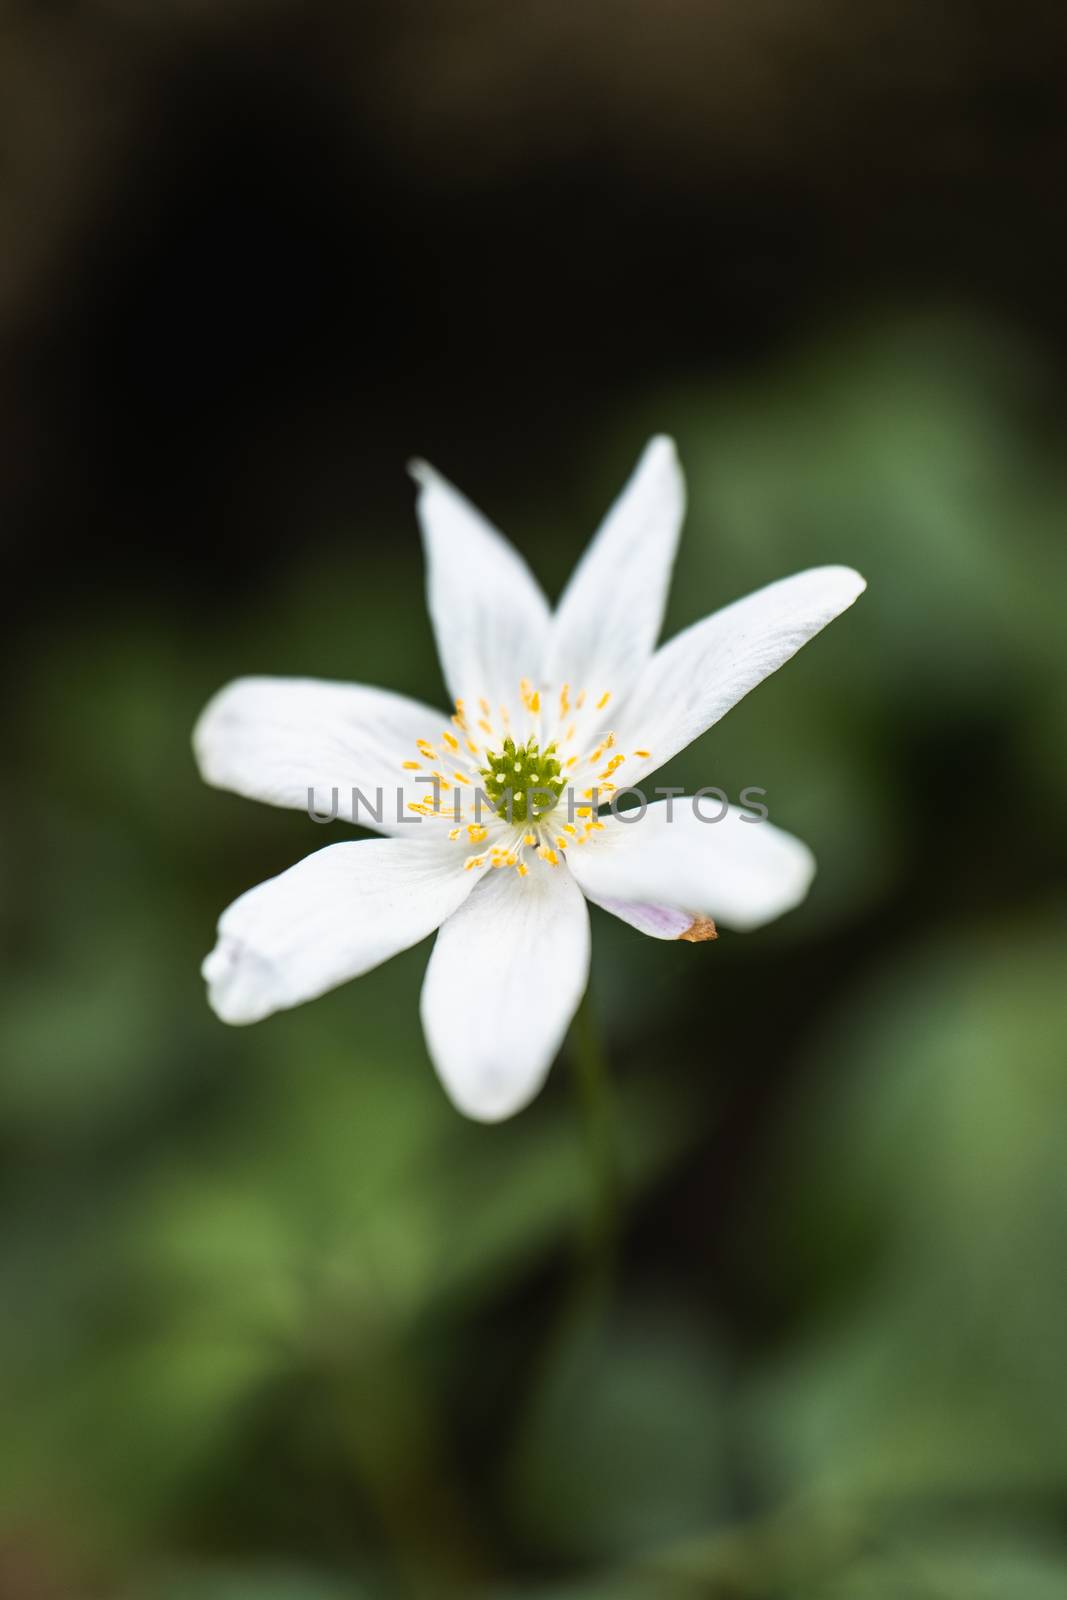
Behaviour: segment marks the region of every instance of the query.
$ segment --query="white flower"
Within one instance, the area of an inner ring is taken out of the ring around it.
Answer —
[[[754,824],[733,807],[720,823],[703,822],[685,799],[651,801],[643,819],[626,822],[596,809],[622,785],[637,785],[714,723],[860,595],[865,580],[846,566],[819,567],[775,583],[707,618],[655,650],[685,503],[683,479],[671,439],[654,438],[576,569],[554,614],[521,556],[453,487],[423,463],[413,467],[428,567],[429,607],[454,712],[449,715],[380,689],[299,679],[244,678],[223,689],[205,708],[193,739],[205,781],[272,804],[329,811],[336,788],[340,815],[372,824],[386,838],[332,844],[241,896],[220,918],[218,943],[203,965],[212,1007],[228,1023],[248,1023],[322,994],[437,931],[420,1005],[429,1049],[446,1090],[461,1112],[489,1122],[514,1114],[537,1094],[587,984],[590,900],[654,938],[693,940],[714,936],[714,924],[753,929],[801,902],[815,870],[808,847],[766,821]],[[478,787],[501,805],[474,811]],[[511,792],[511,823],[500,814]]]

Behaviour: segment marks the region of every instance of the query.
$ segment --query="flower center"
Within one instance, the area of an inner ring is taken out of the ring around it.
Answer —
[[[550,867],[558,867],[571,847],[582,845],[603,826],[596,812],[617,791],[616,775],[627,754],[617,749],[615,733],[605,730],[603,714],[611,698],[610,690],[595,696],[581,688],[573,697],[567,683],[550,695],[523,678],[513,703],[494,709],[486,698],[469,707],[457,700],[451,723],[436,740],[418,739],[413,757],[401,763],[406,781],[422,786],[418,799],[407,800],[407,809],[421,817],[450,820],[449,839],[466,849],[478,848],[463,861],[468,871],[485,866],[514,868],[521,878],[528,874],[527,853],[532,852]],[[568,796],[565,820],[557,812],[563,794]],[[644,762],[651,752],[637,748],[633,757]]]
[[[554,740],[542,750],[536,737],[531,737],[518,747],[509,735],[504,739],[502,753],[486,751],[487,764],[480,769],[487,795],[500,816],[517,824],[543,817],[555,807],[564,788],[561,764],[556,754],[557,745]]]

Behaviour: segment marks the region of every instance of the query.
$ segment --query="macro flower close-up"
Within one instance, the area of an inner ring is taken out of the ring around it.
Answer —
[[[331,845],[239,898],[220,919],[218,943],[203,965],[212,1006],[225,1022],[252,1023],[357,976],[439,929],[422,991],[422,1020],[434,1064],[456,1107],[475,1118],[494,1121],[519,1111],[539,1089],[587,984],[590,936],[586,899],[654,938],[703,943],[723,927],[752,930],[794,907],[806,894],[815,866],[808,847],[761,816],[733,806],[701,811],[699,798],[671,795],[648,803],[640,786],[859,597],[865,581],[848,566],[825,566],[778,581],[698,622],[656,650],[685,504],[684,483],[673,440],[653,438],[575,570],[554,612],[519,554],[458,491],[424,462],[413,465],[428,573],[428,599],[442,670],[455,707],[449,715],[374,687],[288,679],[240,678],[213,698],[197,725],[193,742],[204,779],[254,799],[367,821],[389,839]],[[640,809],[622,812],[613,796],[636,791]]]
[[[1061,6],[734,0],[510,6],[475,0],[84,0],[5,6],[0,53],[0,527],[9,605],[0,844],[0,1600],[1062,1600],[1067,1591],[1067,1016],[1067,631],[1066,33]]]

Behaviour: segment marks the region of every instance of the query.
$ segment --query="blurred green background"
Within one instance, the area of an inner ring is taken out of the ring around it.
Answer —
[[[716,1596],[731,1600],[1052,1600],[1067,1593],[1067,1058],[1065,867],[1067,232],[1063,215],[1067,34],[1056,6],[601,1],[513,10],[485,2],[98,1],[5,6],[0,21],[0,529],[8,577],[0,1037],[0,1600],[319,1600],[466,1595],[495,1600]],[[811,842],[821,866],[809,903],[766,932],[695,946],[658,944],[595,911],[592,1004],[606,1042],[623,1197],[614,1249],[599,1248],[588,1130],[567,1050],[531,1110],[499,1128],[465,1123],[437,1087],[416,1017],[425,946],[320,1001],[247,1030],[226,1030],[207,1009],[197,968],[228,901],[324,841],[306,820],[202,788],[188,738],[208,694],[245,671],[353,678],[440,700],[405,458],[425,453],[510,532],[553,595],[651,431],[677,436],[691,493],[668,630],[789,571],[842,560],[869,578],[862,602],[672,765],[664,781],[765,786],[773,819]]]

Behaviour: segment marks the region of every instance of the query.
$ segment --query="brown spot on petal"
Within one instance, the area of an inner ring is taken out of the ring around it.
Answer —
[[[693,943],[713,940],[718,937],[716,926],[711,919],[703,917],[696,917],[687,929],[678,936],[679,940]]]

